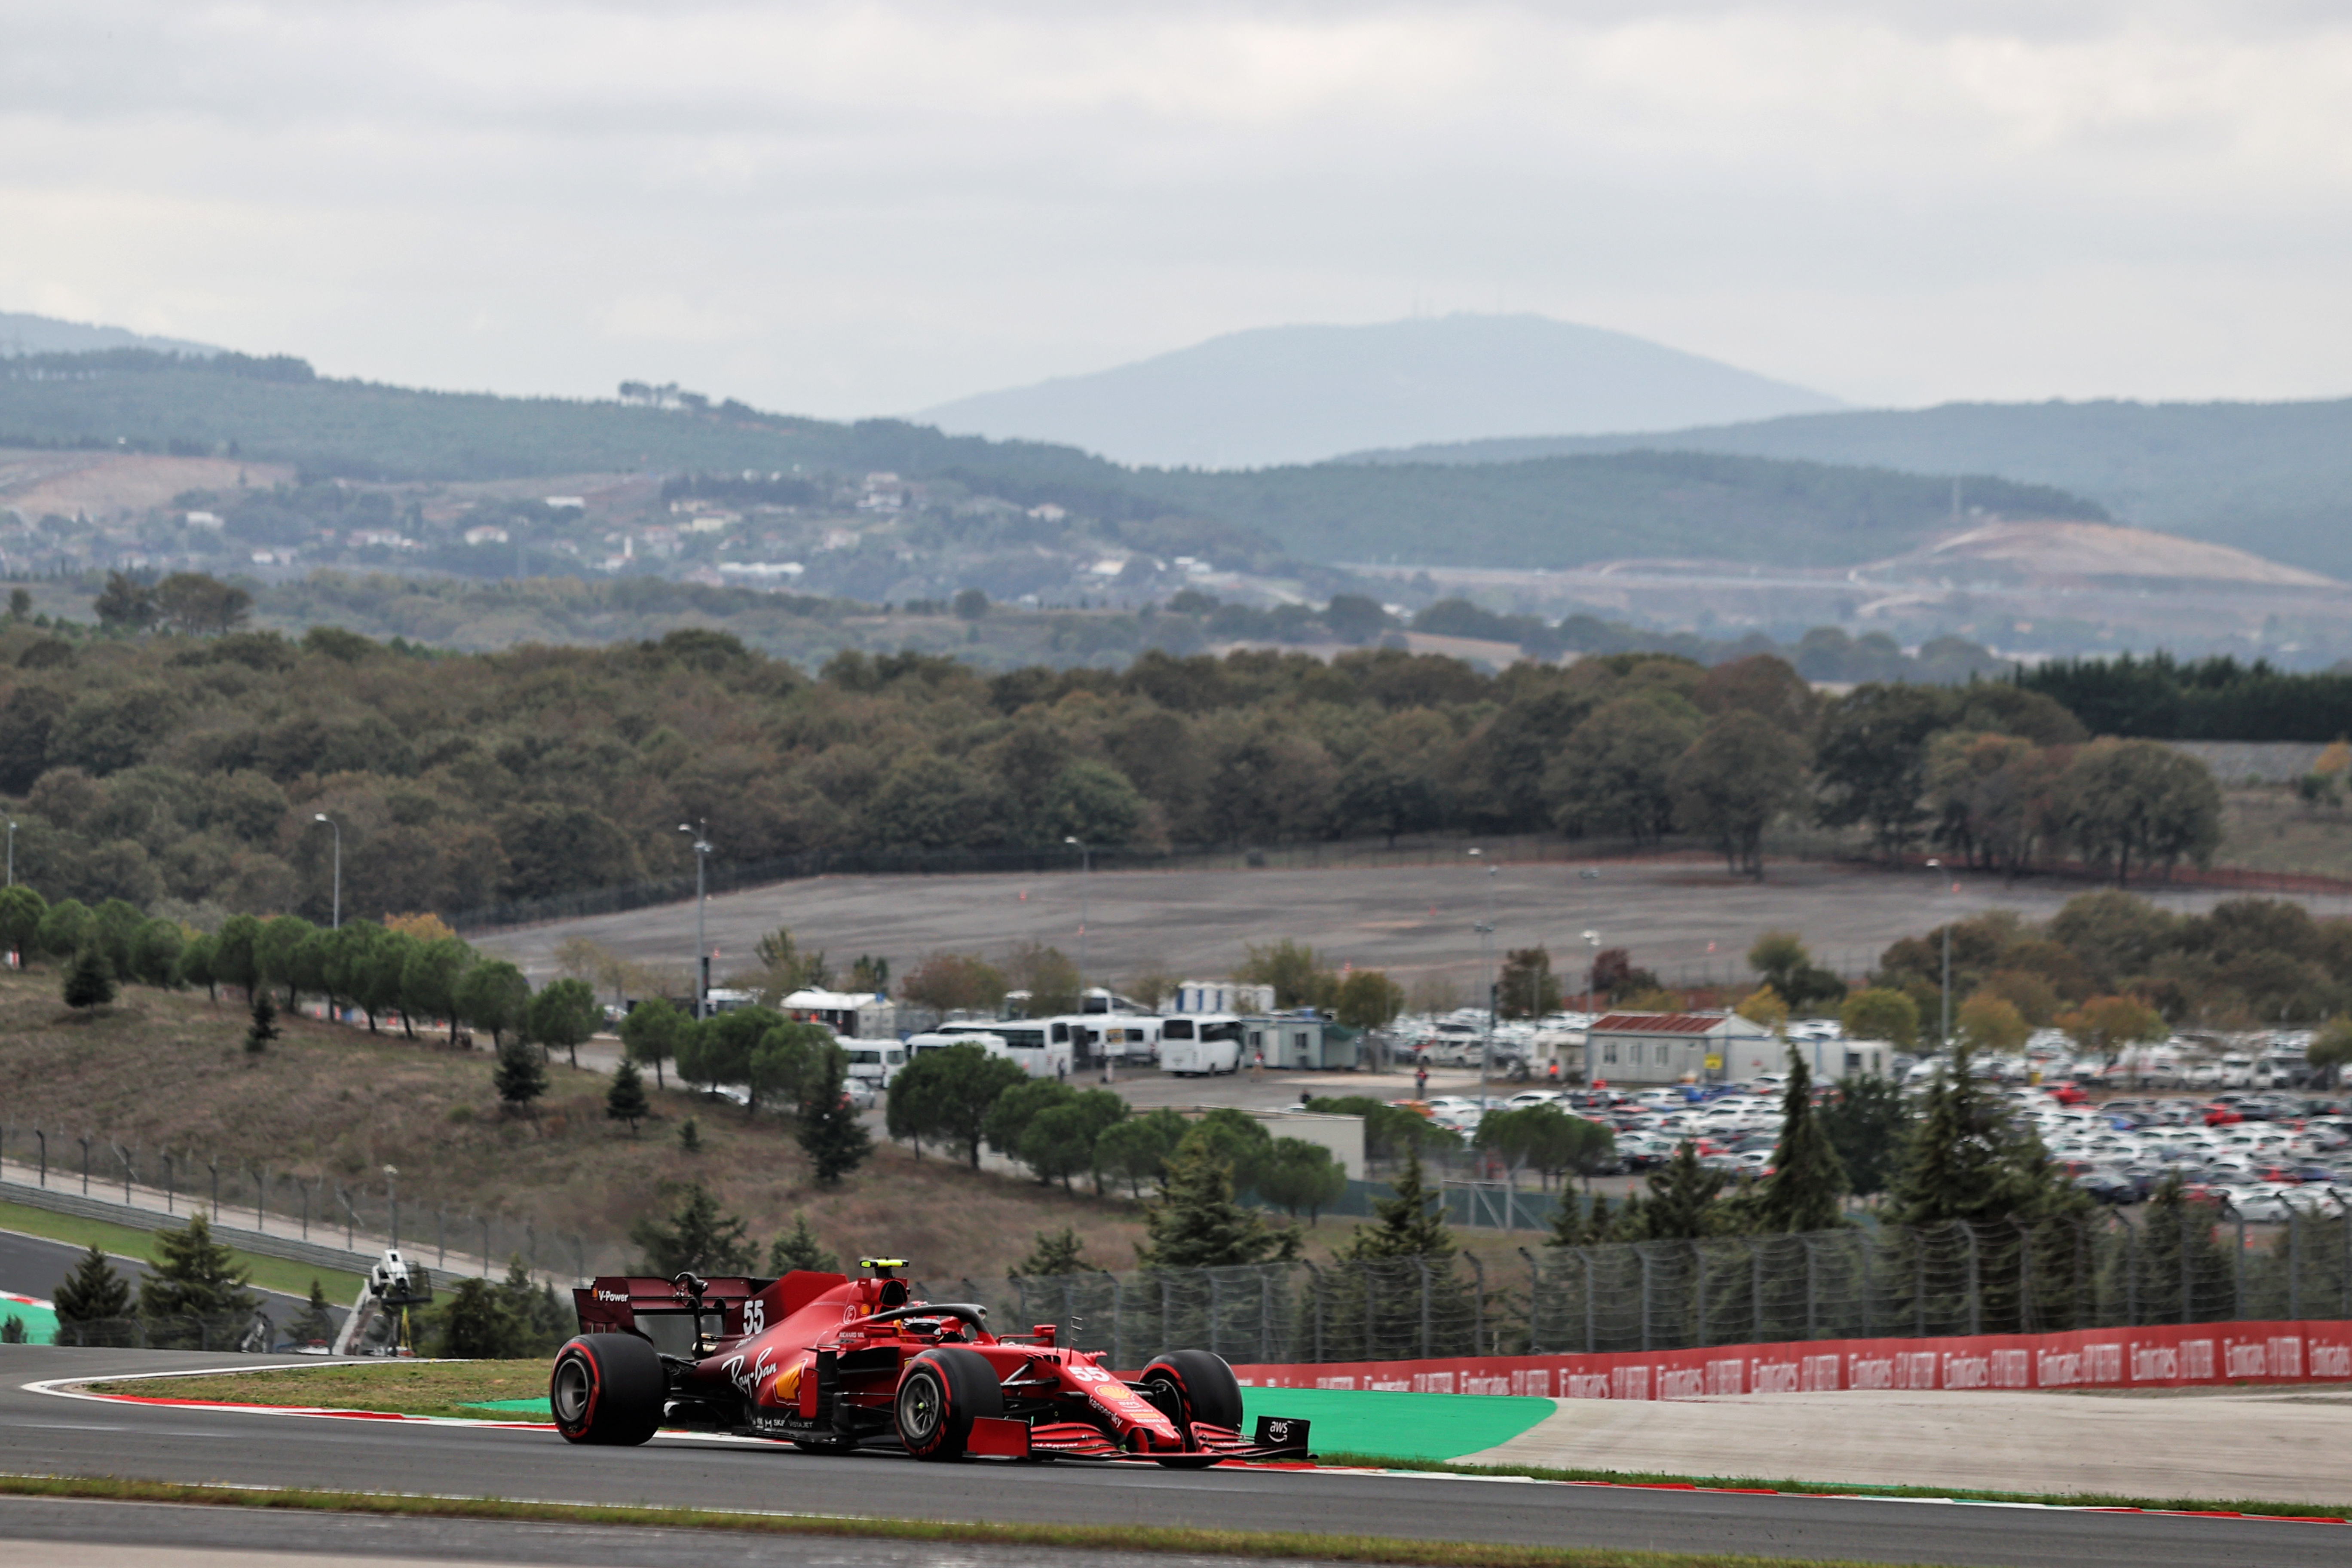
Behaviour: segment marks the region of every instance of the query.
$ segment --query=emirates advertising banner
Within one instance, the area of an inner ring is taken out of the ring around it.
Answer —
[[[1819,1341],[1645,1352],[1558,1354],[1308,1364],[1234,1364],[1238,1379],[1252,1386],[1638,1400],[1860,1390],[1958,1391],[2210,1386],[2242,1383],[2352,1383],[2352,1322],[2234,1322],[1947,1338]]]

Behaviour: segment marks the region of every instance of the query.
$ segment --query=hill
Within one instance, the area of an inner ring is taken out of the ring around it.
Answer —
[[[74,322],[35,314],[0,311],[0,358],[48,353],[76,353],[121,349],[144,350],[179,355],[209,356],[225,352],[216,347],[184,340],[142,334],[117,327]]]
[[[923,411],[916,416],[950,431],[1067,443],[1127,464],[1232,468],[1314,462],[1369,446],[1542,432],[1622,432],[1726,422],[1834,408],[1837,400],[1715,361],[1610,331],[1526,315],[1457,315],[1371,325],[1297,325],[1239,331],[1128,365],[961,399]]]
[[[1743,562],[1849,565],[1913,548],[1949,521],[1950,479],[1749,458],[1631,451],[1496,464],[1319,464],[1226,473],[1128,468],[1065,446],[955,436],[898,421],[832,424],[686,395],[671,403],[512,398],[413,390],[316,377],[301,361],[225,355],[202,363],[125,351],[0,366],[0,447],[168,453],[287,466],[306,483],[244,535],[233,505],[219,548],[300,545],[306,563],[368,565],[373,558],[322,552],[317,531],[384,528],[415,507],[424,544],[470,521],[520,526],[505,515],[459,518],[431,495],[388,495],[367,519],[351,513],[354,496],[329,480],[430,485],[525,476],[755,474],[804,489],[785,550],[818,551],[832,515],[861,536],[874,570],[802,584],[877,601],[953,592],[956,582],[908,581],[901,566],[968,548],[1005,557],[1001,575],[966,577],[1009,595],[1067,584],[1104,559],[1191,555],[1281,577],[1307,563],[1382,560],[1508,567],[1561,567],[1635,555],[1705,556]],[[2061,490],[1975,477],[1961,481],[1975,503],[2006,516],[2098,520],[2100,507]],[[659,515],[621,515],[591,497],[593,536],[572,539],[572,557],[597,560],[629,525],[672,521],[660,485],[640,479],[628,504]],[[1011,563],[1045,544],[1067,555],[1047,581],[1022,582]],[[876,510],[877,475],[926,487],[927,493]],[[456,570],[504,556],[468,553],[450,536],[447,554],[404,563]],[[179,552],[199,543],[173,528],[167,539],[125,541]],[[64,558],[30,563],[44,572],[79,564]]]
[[[2053,486],[2095,500],[2116,519],[2147,528],[2221,542],[2336,577],[2352,572],[2352,408],[2348,400],[2282,403],[2147,404],[2116,401],[2015,405],[1954,404],[1916,411],[1847,411],[1626,437],[1579,436],[1475,442],[1359,454],[1356,462],[1419,466],[1464,463],[1516,465],[1536,458],[1642,448],[1728,454],[1943,474],[1992,474],[2021,483]]]
[[[284,1037],[258,1056],[245,1051],[243,1003],[131,985],[116,1006],[70,1016],[59,1005],[55,970],[0,973],[0,1025],[11,1045],[1,1076],[16,1124],[87,1130],[134,1152],[144,1175],[163,1151],[218,1163],[233,1192],[255,1166],[278,1178],[278,1207],[296,1203],[289,1180],[333,1184],[312,1200],[333,1205],[333,1186],[347,1187],[364,1223],[384,1222],[383,1166],[397,1164],[405,1234],[421,1246],[446,1222],[452,1243],[493,1217],[495,1251],[521,1250],[530,1226],[542,1263],[569,1262],[578,1235],[591,1268],[614,1269],[631,1258],[630,1225],[672,1205],[677,1187],[699,1179],[750,1224],[761,1251],[803,1211],[829,1248],[904,1255],[943,1276],[998,1274],[1027,1252],[1034,1231],[1075,1226],[1096,1258],[1125,1268],[1142,1232],[1134,1205],[967,1170],[886,1143],[835,1192],[815,1189],[789,1123],[646,1083],[655,1116],[635,1137],[604,1115],[604,1075],[554,1061],[549,1092],[532,1117],[500,1117],[488,1055],[284,1015]],[[677,1131],[693,1115],[703,1152],[682,1151]]]

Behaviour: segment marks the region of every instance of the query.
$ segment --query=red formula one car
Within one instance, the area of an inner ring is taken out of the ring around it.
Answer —
[[[796,1270],[780,1279],[606,1277],[574,1293],[582,1331],[557,1354],[550,1384],[556,1426],[572,1443],[641,1444],[665,1425],[787,1440],[810,1452],[842,1453],[861,1447],[900,1448],[924,1460],[983,1457],[1120,1460],[1190,1468],[1230,1459],[1307,1460],[1308,1421],[1260,1417],[1253,1438],[1244,1438],[1241,1390],[1228,1363],[1207,1351],[1181,1350],[1156,1357],[1131,1384],[1105,1367],[1099,1356],[1058,1344],[1053,1324],[1002,1339],[989,1331],[982,1306],[914,1301],[895,1260],[866,1260],[867,1279]]]

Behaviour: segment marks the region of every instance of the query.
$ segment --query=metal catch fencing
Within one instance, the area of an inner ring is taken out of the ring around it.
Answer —
[[[517,1258],[535,1278],[585,1280],[624,1264],[633,1254],[617,1243],[606,1243],[488,1205],[460,1210],[404,1194],[396,1175],[364,1177],[276,1167],[269,1162],[179,1147],[154,1148],[128,1138],[32,1126],[0,1121],[0,1181],[17,1188],[71,1194],[143,1212],[176,1226],[199,1211],[218,1226],[373,1255],[392,1240],[441,1273],[501,1278]]]
[[[1827,1232],[1517,1249],[1518,1263],[1506,1271],[1470,1254],[1003,1279],[916,1281],[919,1296],[984,1305],[1000,1332],[1053,1322],[1062,1339],[1130,1368],[1166,1350],[1199,1346],[1242,1363],[1359,1362],[1453,1355],[1635,1352],[1833,1338],[1911,1338],[2231,1321],[2352,1319],[2352,1218],[2300,1215],[2285,1225],[2253,1226],[2187,1204],[2153,1206],[2134,1221],[2111,1215],[1910,1227],[1859,1226]]]

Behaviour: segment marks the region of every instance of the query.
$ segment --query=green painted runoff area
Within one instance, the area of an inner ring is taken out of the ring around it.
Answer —
[[[1244,1387],[1246,1434],[1260,1415],[1311,1421],[1310,1439],[1317,1451],[1429,1460],[1448,1460],[1497,1446],[1528,1430],[1557,1412],[1553,1400],[1534,1397]],[[552,1419],[549,1402],[542,1398],[470,1403],[465,1406],[509,1418]]]

